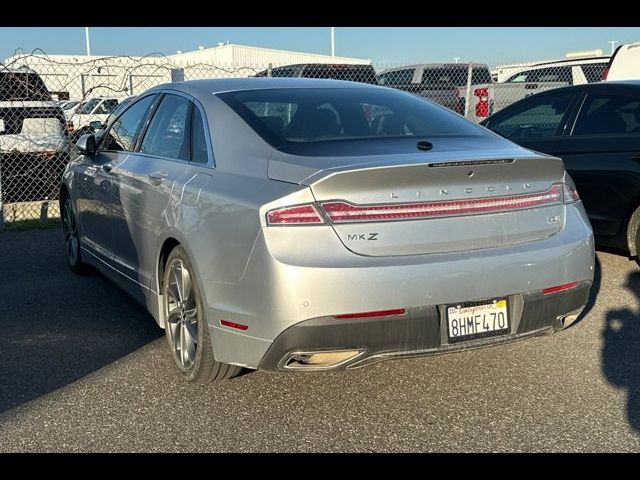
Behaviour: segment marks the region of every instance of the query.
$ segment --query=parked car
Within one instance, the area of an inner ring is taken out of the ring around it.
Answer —
[[[483,125],[510,140],[530,149],[561,157],[568,172],[574,180],[594,230],[597,245],[622,249],[636,257],[640,240],[640,81],[620,82],[605,82],[561,88],[539,94],[511,105],[486,120]]]
[[[9,68],[0,66],[0,186],[3,203],[43,200],[56,197],[59,189],[61,175],[69,155],[69,143],[63,111],[56,105],[41,78],[35,71],[25,68]]]
[[[59,106],[63,111],[66,117],[69,118],[76,112],[79,107],[81,103],[80,101],[75,101],[67,100],[69,101],[64,101],[60,102]]]
[[[473,102],[468,110],[467,118],[476,122],[480,122],[489,116],[522,99],[541,92],[569,85],[577,85],[587,83],[599,82],[609,61],[608,55],[607,56],[593,57],[569,59],[532,65],[522,71],[512,74],[504,83],[490,83],[473,86],[473,93],[470,97]],[[460,110],[464,110],[466,92],[464,88],[459,88],[457,94],[460,99]]]
[[[640,42],[619,45],[611,58],[603,76],[603,80],[611,81],[640,79]]]
[[[260,71],[255,77],[296,78],[332,79],[358,82],[372,84],[378,84],[375,70],[371,64],[324,64],[313,63],[309,64],[297,64],[275,67],[269,70]]]
[[[117,106],[119,102],[118,98],[108,97],[95,97],[85,101],[78,106],[77,109],[67,115],[68,120],[67,125],[69,130],[72,134],[72,138],[75,142],[81,136],[88,133],[94,133],[97,125],[104,123],[109,115]]]
[[[521,148],[437,105],[404,92],[363,84],[328,80],[247,78],[191,81],[157,86],[140,95],[112,122],[98,144],[94,135],[84,135],[77,144],[82,153],[66,169],[61,200],[67,261],[74,272],[92,264],[143,304],[164,329],[175,364],[185,380],[206,381],[233,377],[244,367],[267,370],[302,371],[360,367],[380,360],[479,347],[561,329],[574,321],[587,301],[593,276],[594,254],[592,231],[581,203],[560,159]]]
[[[459,113],[464,114],[464,103],[469,77],[469,72],[471,68],[471,92],[475,89],[475,85],[491,83],[493,80],[487,64],[477,64],[459,63],[457,64],[422,64],[405,66],[386,70],[379,74],[378,79],[379,84],[385,86],[409,92],[424,97]]]

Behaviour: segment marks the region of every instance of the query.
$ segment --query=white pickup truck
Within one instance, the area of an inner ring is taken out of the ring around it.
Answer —
[[[563,86],[597,82],[601,80],[605,69],[610,61],[608,56],[586,58],[570,59],[525,66],[521,71],[512,74],[504,83],[489,83],[478,85],[472,85],[470,90],[465,87],[458,88],[457,93],[460,105],[458,111],[466,116],[469,120],[480,122],[490,115],[515,102],[531,95]],[[469,108],[464,107],[469,100]]]

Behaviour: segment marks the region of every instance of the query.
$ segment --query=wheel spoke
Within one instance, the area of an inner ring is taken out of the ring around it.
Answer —
[[[187,358],[186,345],[187,341],[186,336],[186,329],[183,321],[180,325],[180,359],[183,367],[187,367]]]
[[[178,298],[177,298],[180,302],[184,300],[183,292],[182,287],[182,272],[177,271],[178,269],[182,270],[182,265],[177,262],[172,265],[171,269],[173,278],[174,278],[174,282],[176,286]]]
[[[193,333],[191,329],[195,330],[195,326],[184,323],[185,345],[185,352],[186,360],[190,366],[195,359],[197,339],[196,334],[197,336],[197,331]]]
[[[193,308],[191,309],[185,310],[185,315],[191,324],[195,324],[195,323],[197,319],[197,308]]]
[[[177,288],[174,284],[170,284],[167,289],[167,294],[168,298],[167,305],[167,309],[168,313],[171,313],[179,307],[179,294]]]
[[[191,288],[191,281],[190,276],[188,270],[181,264],[182,296],[183,294],[182,300],[186,302],[190,300],[192,286]]]

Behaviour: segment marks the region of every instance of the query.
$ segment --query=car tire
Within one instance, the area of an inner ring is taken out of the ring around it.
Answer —
[[[163,279],[163,304],[165,323],[165,333],[173,359],[182,377],[189,382],[198,383],[206,383],[233,378],[241,372],[242,367],[219,362],[215,360],[214,354],[206,320],[201,295],[192,265],[185,250],[182,246],[176,246],[169,255],[165,267]]]
[[[81,243],[77,218],[71,197],[68,194],[61,198],[61,206],[62,228],[65,251],[67,262],[71,270],[76,274],[86,274],[89,270],[89,266],[82,261],[81,247]]]

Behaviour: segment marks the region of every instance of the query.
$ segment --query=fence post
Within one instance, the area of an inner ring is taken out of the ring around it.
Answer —
[[[0,230],[1,232],[4,228],[4,220],[3,210],[2,189],[2,161],[0,161]]]
[[[472,70],[473,72],[473,63],[469,63],[467,78],[466,86],[465,105],[464,114],[465,118],[468,118],[468,113],[470,108],[471,96]]]
[[[270,64],[269,62],[267,72],[267,77],[272,77],[272,70],[273,66],[271,62]]]

